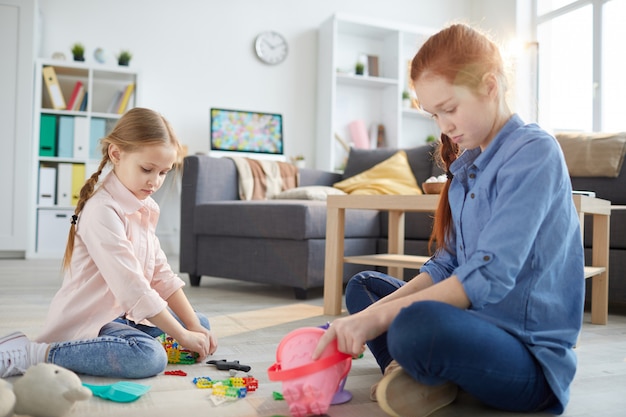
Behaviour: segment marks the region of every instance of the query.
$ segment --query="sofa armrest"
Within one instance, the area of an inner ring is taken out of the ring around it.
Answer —
[[[183,167],[181,197],[180,250],[179,268],[181,272],[187,272],[191,276],[196,275],[197,256],[196,237],[194,232],[195,210],[198,205],[220,200],[238,200],[238,174],[234,162],[228,158],[216,158],[204,155],[192,155],[184,158]]]

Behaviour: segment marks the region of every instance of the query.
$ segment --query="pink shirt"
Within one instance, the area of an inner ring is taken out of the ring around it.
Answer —
[[[160,210],[155,201],[150,197],[142,201],[136,198],[119,180],[112,171],[105,178],[102,185],[87,202],[79,216],[73,254],[70,268],[66,271],[62,285],[52,301],[44,329],[38,338],[40,342],[54,342],[85,339],[96,337],[103,325],[124,314],[133,321],[140,322],[154,316],[167,307],[166,299],[186,284],[171,269],[156,237],[155,232]]]

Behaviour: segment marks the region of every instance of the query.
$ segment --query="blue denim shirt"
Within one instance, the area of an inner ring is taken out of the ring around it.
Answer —
[[[584,298],[584,256],[578,215],[573,204],[570,178],[560,147],[554,138],[534,124],[526,125],[514,114],[483,152],[478,148],[465,151],[449,168],[454,176],[448,192],[454,227],[449,243],[450,251],[440,251],[420,269],[438,282],[456,274],[471,302],[470,311],[508,331],[525,343],[542,367],[547,380],[559,402],[550,411],[562,413],[569,399],[569,387],[576,372],[576,358],[573,348],[581,328]]]

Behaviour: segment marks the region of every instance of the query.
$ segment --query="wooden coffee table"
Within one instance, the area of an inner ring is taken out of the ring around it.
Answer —
[[[439,195],[389,196],[378,196],[349,195],[345,196],[328,196],[327,205],[326,250],[324,292],[324,315],[340,315],[343,292],[342,282],[344,262],[388,267],[390,275],[400,277],[404,268],[418,268],[428,260],[427,256],[404,255],[405,212],[435,212],[439,201]],[[585,267],[585,278],[592,278],[591,322],[595,324],[606,324],[608,315],[608,287],[609,233],[611,206],[609,201],[582,195],[573,195],[573,200],[581,220],[581,232],[584,233],[584,215],[593,215],[593,240],[591,266]],[[344,257],[345,217],[345,209],[368,209],[389,212],[389,252],[385,254],[374,254]]]

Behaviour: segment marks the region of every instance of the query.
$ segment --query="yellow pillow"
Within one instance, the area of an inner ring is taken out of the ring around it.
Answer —
[[[398,151],[395,155],[376,165],[368,170],[334,184],[333,186],[349,194],[355,195],[359,194],[364,195],[386,195],[390,194],[405,195],[412,195],[423,194],[417,183],[410,166],[405,151]]]

